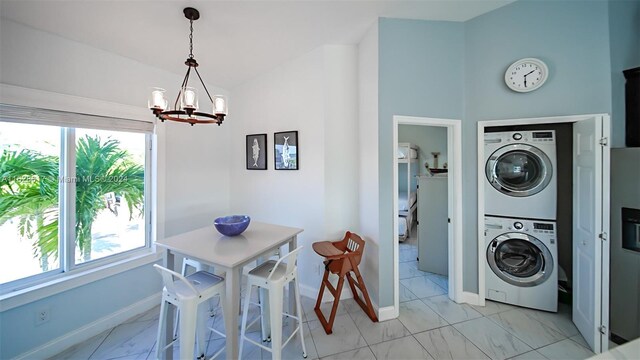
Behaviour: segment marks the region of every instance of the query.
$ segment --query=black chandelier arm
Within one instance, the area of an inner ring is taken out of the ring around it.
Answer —
[[[211,95],[210,94],[197,69],[198,68],[194,68],[195,71],[197,75],[209,98],[213,105],[213,100]]]
[[[176,100],[174,104],[174,109],[178,110],[178,102],[182,94],[182,90],[187,86],[191,68],[191,66],[189,66],[185,76],[182,83],[180,90],[178,93]]]

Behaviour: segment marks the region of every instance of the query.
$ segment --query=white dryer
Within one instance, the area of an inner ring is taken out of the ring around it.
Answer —
[[[486,254],[485,275],[486,299],[537,309],[556,312],[557,308],[558,295],[557,276],[558,272],[556,228],[555,222],[507,218],[487,217],[485,219],[485,250]]]
[[[488,133],[484,133],[485,177],[485,214],[489,215],[536,219],[556,220],[557,199],[556,162],[556,143],[554,130],[544,130],[542,131],[517,131]]]

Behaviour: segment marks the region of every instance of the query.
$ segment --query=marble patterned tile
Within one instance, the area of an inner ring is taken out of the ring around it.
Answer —
[[[322,360],[342,360],[346,359],[361,360],[376,360],[375,356],[369,347],[365,347],[357,349],[342,353],[336,354],[326,357],[322,358]]]
[[[113,330],[110,329],[83,342],[73,346],[54,356],[48,359],[51,360],[61,360],[84,359],[88,359],[109,334]]]
[[[587,349],[591,349],[590,348],[588,344],[581,334],[578,334],[569,338],[574,341],[580,345],[587,348]]]
[[[400,307],[398,320],[413,334],[449,325],[446,321],[424,303],[420,300],[413,300],[408,302],[400,303]]]
[[[427,276],[428,278],[439,286],[443,288],[447,293],[448,291],[448,277],[443,275],[429,273]]]
[[[538,321],[542,323],[548,327],[561,333],[567,337],[571,337],[580,333],[573,323],[571,317],[559,313],[555,313],[536,310],[523,308],[520,310],[527,315],[530,319]]]
[[[372,352],[377,359],[429,359],[433,360],[433,358],[420,344],[414,337],[410,336],[376,344],[370,346]]]
[[[348,314],[336,316],[333,326],[333,333],[329,335],[326,334],[324,329],[318,320],[313,320],[308,322],[310,333],[316,346],[317,351],[319,356],[322,357],[360,348],[367,345],[366,341],[361,335],[355,323]]]
[[[417,299],[417,296],[411,292],[408,288],[401,284],[399,284],[399,302],[404,302],[413,300]]]
[[[541,360],[546,359],[543,355],[534,350],[511,358],[508,360]]]
[[[418,251],[417,246],[415,246],[408,244],[401,244],[399,247],[399,262],[417,261],[418,253]]]
[[[569,339],[566,339],[561,341],[536,350],[546,358],[552,360],[578,360],[587,359],[595,355],[593,352]]]
[[[520,310],[516,309],[492,315],[487,317],[528,345],[535,349],[557,342],[566,338],[563,334],[544,325],[540,322],[532,320]]]
[[[448,295],[441,295],[428,298],[421,300],[424,302],[439,315],[445,319],[448,323],[452,324],[476,318],[481,317],[483,315],[476,311],[470,306],[466,304],[458,304],[449,299]]]
[[[149,353],[142,353],[134,355],[128,355],[117,357],[113,357],[105,358],[105,360],[145,360],[149,358],[150,355],[151,357],[151,352],[147,352]]]
[[[401,280],[401,284],[408,288],[409,290],[419,298],[425,298],[445,294],[445,290],[437,285],[426,276],[420,276],[412,278]]]
[[[361,307],[356,302],[353,298],[348,298],[350,299],[346,299],[340,300],[340,304],[343,306],[347,313],[351,314],[352,313],[362,313],[363,311]]]
[[[515,309],[518,309],[518,307],[512,305],[496,302],[489,300],[485,300],[485,306],[470,305],[474,309],[479,312],[483,315],[486,316],[498,313]]]
[[[449,359],[453,360],[462,359],[476,360],[483,359],[490,359],[484,353],[452,326],[448,326],[416,334],[414,336],[427,351],[436,359]]]
[[[410,261],[406,262],[399,262],[399,279],[407,279],[419,276],[425,275],[425,273],[419,270],[417,266],[418,262],[416,261]]]
[[[301,297],[301,304],[303,309],[304,321],[308,321],[317,320],[317,316],[314,310],[316,299],[313,299],[305,297]],[[333,301],[321,303],[320,308],[326,319],[328,320],[333,305]],[[342,315],[346,315],[347,311],[342,301],[340,301],[337,309],[336,316]],[[346,284],[343,286],[348,287],[348,285]],[[326,289],[325,292],[329,292]]]
[[[158,323],[159,322],[151,320],[151,321],[127,323],[117,326],[113,330],[91,356],[90,359],[103,359],[127,356],[134,356],[143,353],[148,353],[154,346],[156,340]]]
[[[493,359],[500,360],[509,358],[533,350],[529,346],[490,320],[484,317],[453,325],[454,327],[482,351]]]
[[[244,360],[263,360],[264,354],[268,352],[253,344],[245,341],[243,345],[243,353],[241,359]],[[207,358],[211,357],[218,351],[226,346],[226,340],[222,338],[210,340],[207,346]],[[253,332],[246,335],[256,342],[260,342],[260,332]],[[226,350],[223,350],[215,359],[226,359]],[[179,352],[174,351],[174,359],[178,359]],[[178,348],[175,350],[179,350],[179,346]]]
[[[284,349],[283,347],[282,356],[282,360],[292,360],[297,359],[304,360],[303,355],[303,351],[299,336],[301,336],[298,333],[294,338],[293,337]],[[302,323],[305,347],[306,347],[307,360],[318,359],[318,355],[311,333],[308,323]],[[290,324],[296,324],[296,322],[290,322],[283,330],[283,340],[286,340],[291,334],[296,327]],[[272,359],[271,353],[263,350],[263,359]]]
[[[411,334],[398,319],[393,319],[381,322],[374,323],[363,311],[350,314],[364,339],[370,345],[410,335]]]

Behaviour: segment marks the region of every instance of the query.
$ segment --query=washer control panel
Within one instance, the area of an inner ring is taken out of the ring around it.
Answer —
[[[541,130],[539,131],[523,131],[507,132],[485,133],[485,144],[518,143],[527,142],[547,144],[551,144],[555,143],[555,130]]]

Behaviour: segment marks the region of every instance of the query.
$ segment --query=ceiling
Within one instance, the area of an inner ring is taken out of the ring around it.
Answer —
[[[45,31],[154,66],[182,76],[185,70],[184,61],[188,54],[188,38],[189,24],[182,14],[182,8],[189,6],[197,8],[202,17],[194,23],[194,55],[201,65],[200,70],[207,83],[230,89],[279,65],[324,44],[356,44],[378,17],[457,21],[465,21],[514,1],[512,0],[433,0],[411,1],[392,0],[382,1],[202,1],[139,1],[93,1],[1,0],[0,5],[0,16]]]

